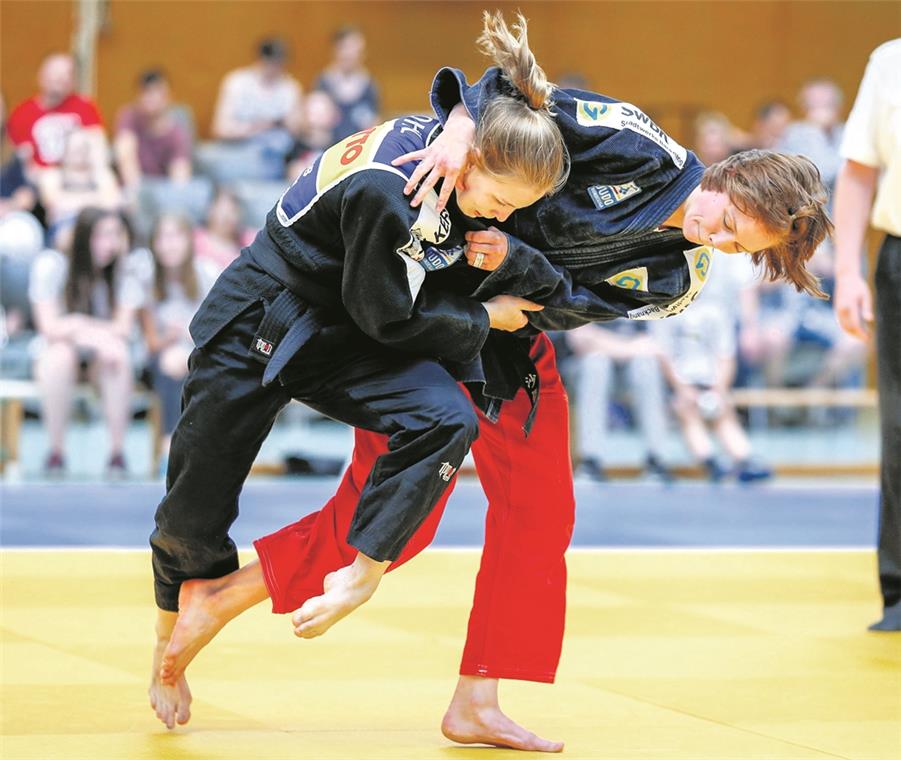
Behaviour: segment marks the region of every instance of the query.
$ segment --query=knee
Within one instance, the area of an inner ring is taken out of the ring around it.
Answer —
[[[162,373],[171,378],[176,380],[180,380],[187,374],[188,368],[188,351],[180,345],[176,345],[166,349],[160,354],[159,361],[160,369]]]
[[[127,343],[123,340],[112,341],[105,349],[100,359],[101,362],[106,369],[119,373],[130,373],[131,369],[131,359]]]
[[[479,435],[479,419],[469,400],[461,395],[457,403],[449,404],[442,409],[436,425],[457,443],[458,442],[468,449]]]
[[[54,341],[45,346],[35,361],[35,371],[38,378],[48,375],[55,380],[74,375],[78,360],[78,355],[74,346],[66,342]]]

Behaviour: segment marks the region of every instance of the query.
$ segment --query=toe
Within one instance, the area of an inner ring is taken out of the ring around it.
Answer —
[[[178,724],[183,725],[189,721],[190,717],[190,707],[186,704],[179,704],[175,714],[176,720]]]
[[[528,738],[523,744],[523,749],[535,751],[556,753],[562,751],[563,747],[563,743],[550,741],[542,738],[534,734],[529,733]]]

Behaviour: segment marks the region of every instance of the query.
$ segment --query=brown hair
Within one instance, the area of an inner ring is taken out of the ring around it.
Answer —
[[[163,213],[156,220],[153,226],[150,237],[150,248],[153,255],[154,269],[154,288],[155,296],[158,301],[163,301],[167,296],[168,285],[165,271],[156,253],[156,241],[161,227],[164,221],[172,221],[187,238],[188,242],[188,254],[180,267],[179,280],[183,286],[186,294],[191,300],[196,300],[199,290],[194,262],[194,229],[193,224],[187,216],[177,213]]]
[[[480,116],[474,141],[473,162],[488,173],[520,179],[531,187],[543,189],[549,194],[563,187],[568,174],[568,163],[565,145],[551,109],[553,88],[528,46],[527,21],[517,12],[517,22],[509,28],[499,11],[491,14],[486,11],[483,15],[483,30],[477,41],[482,52],[494,60],[513,89],[513,96],[501,95],[490,100]]]
[[[108,300],[111,310],[116,308],[116,270],[119,259],[130,251],[134,242],[134,233],[129,219],[123,212],[92,207],[86,207],[77,215],[69,251],[69,269],[65,289],[65,301],[68,312],[93,315],[93,288],[98,281],[106,288]],[[120,220],[126,232],[128,250],[124,251],[106,266],[99,270],[94,267],[91,246],[91,240],[95,227],[106,217],[112,217]]]
[[[824,239],[832,234],[833,225],[826,211],[827,192],[816,166],[807,157],[754,149],[738,153],[707,168],[701,180],[701,189],[726,193],[740,211],[759,221],[768,232],[777,236],[780,242],[769,248],[750,254],[754,263],[763,267],[770,280],[783,279],[795,285],[796,289],[820,298],[828,298],[819,287],[818,280],[805,266]]]

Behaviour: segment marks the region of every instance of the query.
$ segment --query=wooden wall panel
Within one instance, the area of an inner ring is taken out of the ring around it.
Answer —
[[[828,75],[837,80],[852,100],[870,50],[882,41],[901,34],[901,3],[876,1],[812,2],[581,2],[491,2],[508,13],[520,6],[531,22],[533,48],[552,77],[570,69],[584,72],[597,90],[636,102],[659,114],[663,125],[685,140],[686,121],[677,115],[699,109],[718,108],[740,125],[747,125],[755,104],[774,95],[792,101],[801,81],[813,75]],[[162,64],[171,74],[178,99],[192,104],[201,134],[207,133],[219,81],[225,72],[252,59],[256,40],[276,32],[290,41],[294,54],[291,69],[307,88],[329,56],[329,35],[340,23],[355,22],[363,28],[369,40],[369,65],[381,85],[386,115],[427,108],[426,95],[432,74],[441,64],[456,64],[475,76],[484,64],[473,43],[480,27],[481,2],[324,2],[111,0],[99,48],[97,98],[108,121],[132,95],[135,75],[146,66]],[[69,45],[74,3],[57,0],[1,0],[0,5],[0,85],[8,101],[15,103],[33,92],[36,66],[47,51]]]

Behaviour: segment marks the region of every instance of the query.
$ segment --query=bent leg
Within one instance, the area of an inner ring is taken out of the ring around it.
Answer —
[[[295,590],[287,607],[307,597],[293,617],[299,637],[318,636],[371,597],[390,563],[399,561],[407,544],[433,512],[478,433],[478,420],[467,397],[446,371],[435,362],[402,358],[380,348],[378,353],[364,352],[349,366],[324,367],[318,374],[317,387],[309,392],[289,382],[288,386],[297,397],[328,415],[362,429],[385,435],[386,446],[355,454],[354,463],[343,480],[337,496],[323,511],[281,531],[273,540],[258,543],[277,612],[286,609],[285,592],[278,579],[290,575]],[[305,545],[306,551],[293,551],[287,564],[276,570],[279,552],[261,550],[267,543],[270,549],[284,542]],[[340,561],[338,569],[326,569]]]
[[[355,428],[353,456],[335,494],[323,508],[307,515],[300,520],[254,542],[268,594],[272,601],[272,611],[279,614],[294,611],[312,597],[322,594],[324,579],[328,574],[351,564],[359,551],[345,540],[363,489],[378,458],[388,452],[388,439],[385,435]],[[431,543],[456,480],[454,476],[435,506],[388,568],[389,572],[406,563]]]
[[[183,414],[173,434],[167,478],[167,491],[156,512],[156,528],[151,536],[157,605],[161,610],[177,611],[179,589],[182,582],[194,578],[218,578],[238,569],[237,549],[227,532],[238,515],[238,497],[251,466],[278,413],[290,398],[277,383],[264,388],[261,384],[263,366],[249,357],[247,350],[261,315],[261,306],[250,310],[207,347],[194,352],[185,386]]]

